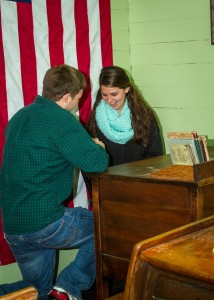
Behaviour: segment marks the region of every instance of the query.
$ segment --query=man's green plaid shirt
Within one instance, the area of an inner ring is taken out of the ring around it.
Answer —
[[[64,207],[62,203],[71,193],[74,165],[86,172],[102,172],[108,167],[108,156],[105,150],[94,142],[76,118],[69,112],[63,109],[51,100],[37,96],[35,100],[32,104],[21,109],[12,117],[8,124],[6,131],[6,140],[1,171],[0,184],[1,191],[0,204],[2,211],[4,233],[11,234],[26,234],[38,231],[60,218],[64,212]]]

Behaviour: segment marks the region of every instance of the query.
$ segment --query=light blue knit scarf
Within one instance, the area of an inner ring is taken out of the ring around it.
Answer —
[[[127,99],[122,109],[120,114],[119,115],[118,111],[112,108],[102,99],[96,110],[96,120],[99,128],[106,137],[113,142],[121,144],[124,144],[132,138],[134,134],[134,132],[131,125],[131,117],[130,110],[127,103]]]

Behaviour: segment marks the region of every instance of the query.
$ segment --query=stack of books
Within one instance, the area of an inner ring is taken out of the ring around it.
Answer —
[[[173,165],[193,165],[205,162],[210,160],[210,157],[208,152],[207,145],[206,137],[203,135],[198,135],[196,131],[192,131],[190,132],[171,132],[167,133],[167,137],[170,154],[172,161]]]

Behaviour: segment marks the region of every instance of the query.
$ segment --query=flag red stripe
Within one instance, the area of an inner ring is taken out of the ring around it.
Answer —
[[[9,264],[15,262],[15,259],[9,247],[9,246],[5,240],[3,231],[1,229],[0,232],[0,246],[1,244],[0,253],[0,261],[1,265],[4,265]],[[1,211],[0,214],[0,228],[2,228],[2,222]]]
[[[59,65],[64,63],[63,41],[63,27],[61,13],[62,13],[61,8],[61,1],[59,0],[48,0],[46,1],[47,9],[48,25],[49,29],[49,42],[50,62],[51,66]]]
[[[89,77],[90,71],[90,56],[89,33],[89,29],[87,9],[87,0],[83,0],[81,1],[75,0],[74,9],[76,28],[76,48],[78,64],[78,69],[83,72],[86,76],[88,85],[87,86],[87,90],[84,94],[84,96],[81,100],[79,107],[79,113],[80,121],[84,124],[87,122],[91,109],[90,81]]]
[[[20,59],[21,71],[22,87],[23,93],[24,105],[31,104],[37,92],[37,79],[36,60],[35,49],[34,45],[33,22],[32,9],[32,5],[24,3],[17,3],[18,30],[19,34]]]
[[[4,136],[4,132],[6,125],[8,121],[7,106],[7,99],[6,86],[5,67],[4,56],[3,49],[2,32],[2,28],[0,28],[0,71],[1,69],[0,76],[0,89],[1,93],[0,98],[0,108],[1,106],[0,113],[0,166],[1,164],[2,156],[3,152],[3,148],[5,140]],[[1,21],[1,13],[0,15],[0,23]]]
[[[5,67],[4,54],[3,47],[2,32],[2,26],[0,29],[0,71],[1,69],[0,76],[0,166],[2,161],[3,148],[5,140],[4,135],[5,128],[8,122],[7,106],[7,102],[6,81]],[[5,240],[3,231],[1,229],[0,231],[0,261],[1,265],[7,264],[15,262],[15,260],[7,243]],[[0,229],[2,228],[1,213],[0,211]],[[0,14],[0,24],[2,23],[1,18],[1,11]]]
[[[103,67],[114,64],[113,63],[113,59],[112,42],[111,23],[111,14],[110,1],[108,0],[99,0],[100,14],[100,22],[101,42],[102,62]]]

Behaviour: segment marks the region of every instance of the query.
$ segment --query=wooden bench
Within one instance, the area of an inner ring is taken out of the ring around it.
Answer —
[[[151,299],[164,300],[196,300],[214,300],[214,216],[213,216],[186,225],[157,236],[138,243],[134,246],[129,266],[124,293],[105,299],[112,300],[147,300]]]
[[[22,289],[2,296],[0,296],[0,300],[36,300],[38,298],[38,294],[37,290],[33,287],[29,287]]]

